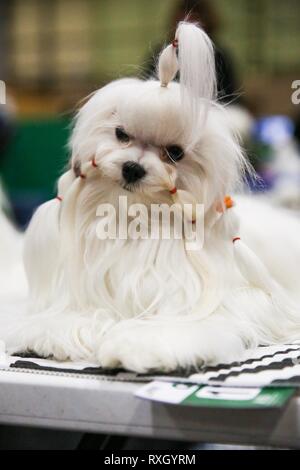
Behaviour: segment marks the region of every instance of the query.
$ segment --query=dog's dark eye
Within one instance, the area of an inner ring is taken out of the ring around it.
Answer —
[[[166,152],[168,156],[172,161],[176,162],[180,160],[184,157],[184,153],[183,149],[179,146],[169,146],[167,147],[166,148]]]
[[[130,137],[129,136],[124,130],[122,127],[117,127],[115,131],[116,136],[119,141],[123,143],[128,143],[130,141]]]

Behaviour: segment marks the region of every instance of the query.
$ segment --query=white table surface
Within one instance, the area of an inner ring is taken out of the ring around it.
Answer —
[[[285,447],[300,447],[300,397],[294,397],[284,410],[232,410],[191,408],[155,403],[134,397],[134,392],[143,384],[102,380],[98,378],[74,378],[52,375],[34,374],[27,372],[0,370],[0,424],[24,425],[87,432],[95,432],[109,434],[118,434],[200,442],[236,443],[280,446]]]

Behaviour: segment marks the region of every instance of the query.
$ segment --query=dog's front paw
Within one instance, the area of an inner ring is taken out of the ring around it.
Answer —
[[[59,361],[66,361],[70,359],[69,354],[65,351],[63,347],[52,342],[49,339],[46,335],[41,335],[37,338],[27,339],[24,343],[17,346],[11,347],[9,348],[9,352],[11,355],[15,355],[23,357],[30,357],[49,358],[53,358]]]
[[[102,367],[109,368],[115,368],[119,367],[139,373],[144,373],[154,371],[170,372],[175,370],[177,366],[175,359],[172,357],[168,348],[163,342],[149,334],[146,329],[136,329],[118,332],[113,332],[109,333],[100,347],[97,352],[97,358]]]
[[[80,316],[55,316],[50,318],[41,316],[42,319],[27,317],[19,329],[15,331],[7,345],[9,354],[18,353],[32,353],[40,357],[47,358],[52,358],[59,361],[68,361],[66,360],[78,361],[85,360],[94,362],[94,354],[95,346],[94,331],[98,329],[98,325],[93,324],[94,328],[92,328],[89,318],[85,319]]]
[[[159,371],[168,372],[202,366],[203,364],[212,365],[237,361],[243,354],[245,347],[242,339],[236,331],[232,329],[224,322],[222,317],[216,317],[205,321],[150,322],[135,320],[123,321],[113,327],[102,337],[96,352],[97,359],[103,367],[113,368],[120,367],[140,373]]]

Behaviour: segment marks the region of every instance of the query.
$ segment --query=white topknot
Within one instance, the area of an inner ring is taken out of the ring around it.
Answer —
[[[174,79],[178,71],[180,72],[180,81],[181,97],[183,112],[187,120],[186,125],[192,133],[191,145],[199,138],[199,134],[193,136],[193,129],[199,132],[199,128],[204,124],[207,114],[209,106],[217,97],[216,71],[215,66],[214,47],[212,42],[204,30],[195,24],[185,22],[181,22],[178,26],[173,43],[167,46],[162,52],[159,58],[158,69],[158,76],[162,87],[167,87],[169,82]]]
[[[158,74],[160,82],[162,87],[166,87],[175,77],[179,69],[179,66],[177,58],[177,49],[170,43],[161,53],[159,59],[158,70]]]

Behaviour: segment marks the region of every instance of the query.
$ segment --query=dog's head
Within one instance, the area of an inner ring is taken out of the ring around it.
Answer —
[[[175,182],[178,188],[191,192],[197,201],[202,202],[209,208],[216,200],[220,200],[232,189],[244,164],[243,156],[237,143],[227,124],[226,111],[217,104],[215,91],[216,86],[214,53],[212,43],[204,31],[192,24],[181,23],[177,30],[175,41],[161,52],[158,65],[158,80],[150,80],[126,79],[115,81],[96,92],[79,111],[71,141],[73,168],[80,168],[92,159],[99,169],[99,175],[122,193],[126,191],[134,192],[140,198],[146,197],[160,198]],[[179,70],[181,82],[172,81]]]

